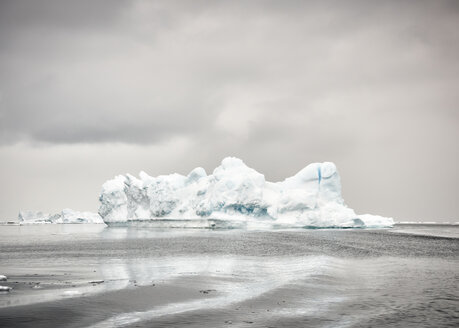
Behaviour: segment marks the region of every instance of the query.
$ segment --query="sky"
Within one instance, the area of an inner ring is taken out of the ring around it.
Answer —
[[[97,212],[101,184],[116,175],[144,171],[153,176],[175,172],[185,174],[200,165],[209,173],[227,156],[237,156],[271,181],[279,181],[294,174],[311,162],[333,161],[337,166],[342,180],[344,201],[358,213],[370,213],[393,217],[398,221],[459,221],[459,1],[124,1],[0,0],[0,220],[16,218],[19,210],[38,210],[55,213],[64,208]]]

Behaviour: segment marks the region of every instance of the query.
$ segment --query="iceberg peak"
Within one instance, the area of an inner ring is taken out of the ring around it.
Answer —
[[[187,182],[190,183],[197,182],[198,180],[207,176],[206,171],[201,167],[197,167],[190,172],[187,177]]]
[[[247,167],[247,166],[241,159],[234,157],[227,157],[223,159],[221,163],[221,167],[225,169],[237,167]]]

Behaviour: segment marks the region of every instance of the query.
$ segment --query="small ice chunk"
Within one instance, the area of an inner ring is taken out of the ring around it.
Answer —
[[[362,220],[365,224],[365,226],[369,228],[384,227],[391,227],[395,224],[393,218],[390,218],[377,215],[365,214],[360,214],[362,215],[358,215],[358,219]]]
[[[7,281],[7,277],[4,275],[0,275],[0,281]]]
[[[67,291],[66,291],[62,294],[65,296],[69,296],[69,297],[73,296],[77,296],[83,294],[80,291],[76,290],[69,290]]]
[[[8,292],[13,289],[11,288],[13,287],[6,286],[0,286],[0,292]]]

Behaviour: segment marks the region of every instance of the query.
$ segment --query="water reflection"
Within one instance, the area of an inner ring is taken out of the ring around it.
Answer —
[[[124,260],[108,265],[104,270],[104,275],[109,279],[116,277],[133,281],[140,285],[148,285],[154,282],[161,284],[168,284],[193,286],[197,290],[201,289],[210,294],[205,299],[201,297],[183,302],[178,302],[157,306],[148,311],[128,313],[122,313],[98,324],[93,327],[107,327],[122,326],[144,320],[149,320],[159,316],[211,308],[222,308],[249,300],[291,284],[300,284],[304,283],[314,276],[321,276],[328,275],[333,266],[328,265],[331,258],[318,256],[299,258],[278,258],[240,257],[229,256],[217,258],[213,257],[183,257],[169,258],[165,257],[146,260]]]

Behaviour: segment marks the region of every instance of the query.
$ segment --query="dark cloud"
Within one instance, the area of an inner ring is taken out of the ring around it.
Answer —
[[[53,167],[52,158],[61,152],[70,171],[80,170],[83,164],[74,167],[71,153],[86,156],[80,149],[86,145],[91,148],[88,160],[98,162],[102,172],[120,172],[122,168],[135,173],[139,164],[152,173],[184,172],[200,164],[211,170],[223,156],[237,155],[275,181],[292,174],[311,161],[335,161],[343,174],[346,201],[358,210],[410,218],[457,217],[458,205],[452,200],[459,177],[455,169],[458,165],[459,115],[459,9],[456,1],[161,1],[1,1],[0,10],[0,159],[11,188],[20,172],[14,170],[16,161],[41,161]],[[130,150],[116,152],[105,160],[98,158],[96,150],[119,149],[121,143]],[[99,171],[85,185],[81,176],[77,178],[83,189],[93,185],[94,177],[107,178]],[[179,141],[179,156],[164,148]],[[160,153],[146,158],[137,153],[152,149]],[[8,213],[21,204],[10,200]],[[33,150],[38,145],[42,146],[41,156]]]

